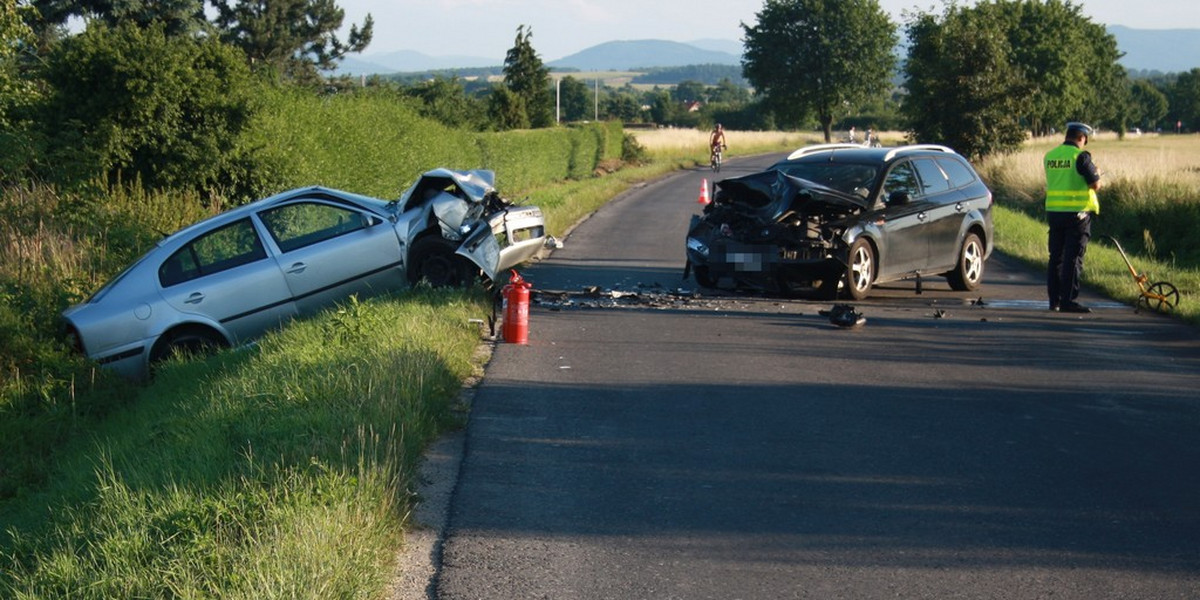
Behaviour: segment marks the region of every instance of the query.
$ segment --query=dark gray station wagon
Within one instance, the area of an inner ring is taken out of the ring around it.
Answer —
[[[945,276],[954,291],[976,290],[982,281],[985,261],[993,249],[992,195],[969,162],[948,147],[931,145],[871,148],[850,144],[829,144],[802,148],[763,172],[717,182],[712,204],[692,220],[686,242],[688,266],[702,287],[755,288],[778,293],[817,292],[826,297],[866,298],[874,284],[924,276]]]

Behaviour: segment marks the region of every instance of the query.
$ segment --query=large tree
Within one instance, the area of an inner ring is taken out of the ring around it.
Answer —
[[[741,24],[745,32],[743,66],[744,75],[765,99],[781,125],[798,125],[811,115],[816,117],[823,130],[826,142],[832,140],[832,123],[852,106],[857,106],[888,90],[895,63],[893,52],[897,39],[895,27],[876,0],[767,0],[754,25]]]
[[[941,16],[920,14],[908,24],[909,53],[905,68],[907,97],[903,108],[918,139],[928,141],[956,140],[962,151],[980,156],[1014,149],[1020,142],[1015,125],[1038,136],[1063,127],[1066,122],[1076,119],[1120,128],[1129,117],[1127,79],[1114,38],[1082,14],[1079,7],[1068,0],[991,0],[968,7],[949,4]]]
[[[1189,71],[1180,74],[1171,89],[1170,98],[1171,113],[1177,121],[1182,121],[1182,130],[1194,132],[1200,131],[1200,68],[1195,68]]]
[[[595,111],[595,107],[593,93],[586,82],[567,75],[561,81],[559,85],[559,94],[562,116],[565,121],[579,121],[591,118]]]
[[[503,70],[507,88],[522,99],[530,126],[537,128],[554,125],[553,103],[550,91],[549,72],[531,44],[532,29],[522,25],[518,27],[514,46],[507,52]]]
[[[1029,95],[1028,88],[1017,68],[1006,60],[1011,48],[1000,24],[994,21],[968,18],[960,12],[953,11],[940,21],[931,15],[921,15],[908,24],[909,51],[906,67],[907,94],[902,109],[917,142],[946,144],[970,158],[1010,150],[1019,146],[1025,136],[1020,119],[1023,98]]]
[[[49,149],[38,169],[44,179],[70,184],[105,175],[112,181],[139,181],[147,188],[193,189],[204,191],[241,186],[239,135],[249,123],[254,93],[253,83],[242,53],[211,38],[168,36],[161,24],[143,28],[131,22],[112,28],[100,23],[64,41],[45,61],[45,78],[51,92],[38,123]]]
[[[1158,126],[1158,122],[1168,113],[1168,102],[1166,96],[1148,80],[1140,79],[1131,83],[1130,94],[1131,109],[1130,116],[1133,124],[1140,126],[1151,132]]]
[[[142,27],[158,22],[170,35],[192,34],[203,31],[208,25],[204,10],[205,0],[165,0],[157,1],[135,0],[31,0],[31,4],[41,15],[40,23],[50,26],[64,26],[71,17],[102,21],[112,27],[122,24],[134,23]]]
[[[266,66],[298,79],[308,78],[315,74],[315,69],[332,70],[338,61],[348,53],[361,52],[370,44],[373,34],[373,19],[368,13],[362,25],[352,25],[346,41],[342,41],[336,33],[343,26],[344,12],[333,0],[212,0],[212,4],[217,11],[215,22],[220,31],[221,39],[242,49],[255,66]]]

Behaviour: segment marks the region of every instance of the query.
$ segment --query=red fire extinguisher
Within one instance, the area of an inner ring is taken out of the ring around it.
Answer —
[[[502,288],[503,308],[503,326],[502,331],[505,342],[519,344],[528,344],[529,307],[531,284],[523,280],[516,270],[511,270],[510,283]]]

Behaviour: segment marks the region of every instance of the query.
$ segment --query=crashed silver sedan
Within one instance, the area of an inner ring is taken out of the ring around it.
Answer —
[[[239,345],[296,316],[314,313],[354,294],[364,296],[402,289],[423,279],[436,286],[465,285],[482,276],[494,281],[497,274],[534,256],[546,241],[543,215],[538,207],[512,205],[495,191],[492,171],[457,171],[442,169],[427,172],[397,200],[389,201],[321,187],[295,189],[227,211],[171,234],[87,300],[62,312],[67,334],[80,352],[109,368],[134,378],[145,378],[152,363],[177,352]]]

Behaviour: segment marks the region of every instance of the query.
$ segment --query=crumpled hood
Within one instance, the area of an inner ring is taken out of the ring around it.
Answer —
[[[456,187],[471,201],[478,203],[482,202],[487,195],[494,190],[495,174],[492,170],[473,170],[463,171],[440,168],[423,173],[419,179],[402,194],[398,202],[402,206],[407,206],[410,199],[414,194],[422,192],[431,187],[442,189],[452,184]]]
[[[727,179],[717,182],[717,204],[728,204],[740,212],[753,214],[765,220],[772,220],[791,210],[802,210],[809,211],[820,208],[812,204],[823,204],[840,210],[853,209],[866,210],[869,205],[867,200],[856,195],[844,193],[810,181],[791,176],[781,171],[771,170],[741,177]]]

